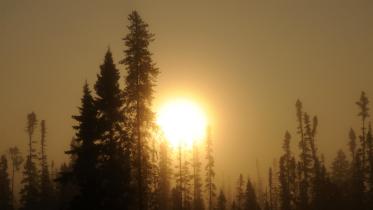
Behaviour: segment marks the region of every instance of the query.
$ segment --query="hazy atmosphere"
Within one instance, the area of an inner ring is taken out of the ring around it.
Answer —
[[[123,1],[78,0],[72,1],[26,1],[0,0],[0,93],[1,97],[0,106],[0,154],[5,154],[10,146],[19,146],[23,155],[27,155],[28,135],[26,131],[27,114],[35,112],[39,120],[46,120],[47,153],[49,162],[53,160],[58,166],[70,158],[63,152],[68,150],[75,133],[72,127],[76,122],[71,116],[79,114],[84,82],[88,82],[92,91],[105,56],[106,51],[110,48],[114,62],[120,73],[119,86],[124,89],[127,72],[124,65],[119,63],[125,56],[125,47],[123,39],[128,33],[128,15],[135,9],[149,26],[149,31],[155,35],[154,40],[149,46],[153,61],[160,72],[155,83],[152,111],[157,113],[164,104],[176,98],[186,98],[197,104],[204,112],[211,131],[215,161],[216,184],[234,190],[239,173],[257,179],[257,161],[265,183],[267,179],[268,167],[283,154],[282,148],[285,130],[292,134],[291,147],[298,158],[297,118],[295,106],[297,99],[301,100],[304,108],[311,116],[317,115],[319,123],[316,142],[319,154],[325,155],[327,169],[340,148],[348,153],[349,132],[351,127],[358,131],[361,127],[357,103],[363,90],[371,100],[373,92],[373,2],[368,0],[349,1],[345,0],[262,1],[258,0],[227,1],[171,1]],[[39,139],[40,133],[37,129],[35,138]]]

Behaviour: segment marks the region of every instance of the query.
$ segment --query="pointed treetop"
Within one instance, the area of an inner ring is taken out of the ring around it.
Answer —
[[[358,116],[361,116],[364,121],[368,116],[369,118],[369,110],[368,103],[369,105],[369,100],[366,95],[364,91],[362,91],[361,94],[359,101],[358,101],[355,103],[359,106],[360,110],[360,113],[359,111]]]

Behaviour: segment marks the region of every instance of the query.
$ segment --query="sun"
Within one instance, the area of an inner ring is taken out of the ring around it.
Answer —
[[[168,141],[170,142],[171,146],[176,147],[182,146],[183,147],[189,147],[193,145],[193,143],[200,141],[204,139],[206,130],[207,122],[206,116],[202,109],[197,104],[190,100],[184,99],[176,99],[178,100],[173,100],[163,105],[160,109],[157,114],[157,124],[159,125]]]

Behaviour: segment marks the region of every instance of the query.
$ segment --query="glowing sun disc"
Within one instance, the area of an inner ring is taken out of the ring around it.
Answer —
[[[194,142],[202,140],[204,137],[207,124],[206,116],[200,107],[196,104],[191,101],[187,100],[174,100],[162,106],[157,115],[157,123],[162,130],[165,136],[172,146],[176,147],[181,146],[187,147],[193,145]]]

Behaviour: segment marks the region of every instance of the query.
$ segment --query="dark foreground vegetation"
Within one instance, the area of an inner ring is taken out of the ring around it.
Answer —
[[[202,147],[193,147],[192,152],[180,150],[172,161],[170,148],[166,141],[159,139],[159,132],[154,122],[154,114],[151,110],[153,91],[159,71],[153,61],[149,46],[154,36],[148,31],[148,26],[141,18],[137,12],[132,12],[129,16],[128,34],[124,38],[124,57],[120,62],[126,69],[124,80],[125,88],[121,89],[119,84],[121,77],[109,49],[106,53],[92,91],[86,81],[83,88],[83,94],[78,114],[72,117],[77,121],[74,127],[76,133],[71,142],[71,147],[66,153],[69,157],[69,161],[56,169],[53,164],[49,164],[46,153],[46,124],[43,120],[39,122],[35,113],[28,113],[26,131],[28,138],[28,152],[24,158],[17,147],[9,148],[9,154],[0,157],[0,210],[20,209],[25,210],[49,210],[62,209],[85,210],[222,210],[230,209],[237,210],[373,210],[373,139],[369,116],[369,100],[363,91],[356,103],[361,124],[357,130],[350,129],[348,154],[339,149],[331,166],[326,166],[322,155],[317,149],[317,132],[318,120],[305,112],[300,101],[296,102],[297,133],[293,137],[286,131],[283,140],[283,154],[277,163],[268,170],[268,182],[266,188],[241,175],[238,176],[234,197],[228,199],[223,189],[218,189],[214,182],[214,156],[212,148],[212,140],[209,129],[206,141]],[[23,175],[20,194],[15,196],[14,187],[14,174],[22,169]],[[291,143],[299,144],[299,152],[291,152]],[[40,140],[35,137],[36,129],[40,129]]]

